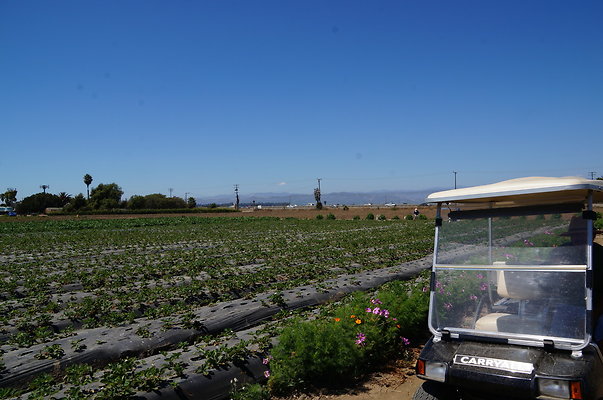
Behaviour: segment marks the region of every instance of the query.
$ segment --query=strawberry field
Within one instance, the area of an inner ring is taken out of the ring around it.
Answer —
[[[410,277],[429,265],[428,255],[432,252],[433,224],[426,221],[328,220],[307,220],[268,218],[226,218],[171,217],[107,220],[13,221],[0,223],[0,398],[127,398],[134,395],[150,398],[156,393],[168,390],[186,398],[201,398],[179,392],[193,376],[213,377],[212,386],[220,386],[219,374],[243,362],[248,376],[261,375],[261,362],[256,366],[249,358],[266,352],[280,324],[294,314],[358,290],[367,290],[391,280]],[[127,384],[118,384],[120,374],[131,377]]]

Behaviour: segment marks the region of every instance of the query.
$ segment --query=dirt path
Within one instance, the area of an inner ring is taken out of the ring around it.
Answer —
[[[423,381],[415,376],[407,377],[402,381],[401,377],[387,373],[382,373],[375,377],[358,388],[351,389],[348,393],[338,394],[301,395],[293,398],[300,400],[395,400],[411,400],[417,388],[421,385]]]

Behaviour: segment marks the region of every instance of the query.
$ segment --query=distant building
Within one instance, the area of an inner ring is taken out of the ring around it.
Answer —
[[[0,209],[0,215],[5,215],[12,214],[14,213],[14,209],[13,207],[9,207],[1,206]]]

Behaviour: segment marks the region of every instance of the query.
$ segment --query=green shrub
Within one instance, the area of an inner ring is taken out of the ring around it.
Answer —
[[[318,387],[343,383],[352,379],[381,365],[384,360],[393,356],[409,356],[407,347],[410,338],[422,337],[426,329],[426,320],[428,309],[429,292],[422,289],[428,286],[428,273],[413,282],[393,282],[383,286],[381,290],[372,296],[366,293],[357,292],[347,297],[341,306],[322,315],[317,320],[305,321],[299,320],[283,330],[278,343],[271,353],[269,387],[271,394],[277,395],[285,395],[295,390],[304,388],[311,384]]]
[[[400,220],[400,217],[396,215],[393,217],[392,216],[392,220]]]
[[[412,220],[414,219],[413,215],[409,214],[405,216],[404,219],[407,220]]]
[[[324,218],[324,216],[320,214],[319,214],[314,217],[318,220],[323,220]]]
[[[285,329],[279,338],[279,344],[271,351],[272,358],[269,385],[270,391],[276,395],[288,393],[293,390],[304,387],[309,382],[320,386],[330,383],[339,382],[357,374],[361,365],[361,350],[354,342],[354,337],[349,335],[345,325],[326,320],[317,320],[295,324]]]
[[[421,214],[418,216],[419,221],[420,220],[427,220],[427,217],[425,215]]]
[[[375,218],[374,214],[370,213],[368,214],[367,215],[365,219],[368,220],[374,220]]]
[[[386,219],[385,215],[381,214],[382,215],[378,215],[377,219],[381,221],[387,220]]]
[[[360,216],[356,215],[353,217],[353,220],[360,220],[361,219]]]
[[[326,219],[329,220],[335,220],[336,218],[334,214],[330,213],[328,215],[327,213]]]

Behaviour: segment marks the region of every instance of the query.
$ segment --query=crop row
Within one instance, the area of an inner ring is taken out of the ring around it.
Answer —
[[[0,339],[12,347],[46,342],[80,327],[114,326],[144,317],[157,318],[169,316],[221,301],[249,296],[269,290],[282,290],[350,273],[396,265],[409,260],[420,258],[430,253],[432,225],[423,221],[322,221],[264,218],[214,218],[178,217],[123,220],[50,221],[0,224],[0,244],[3,260],[1,273],[0,307]]]

